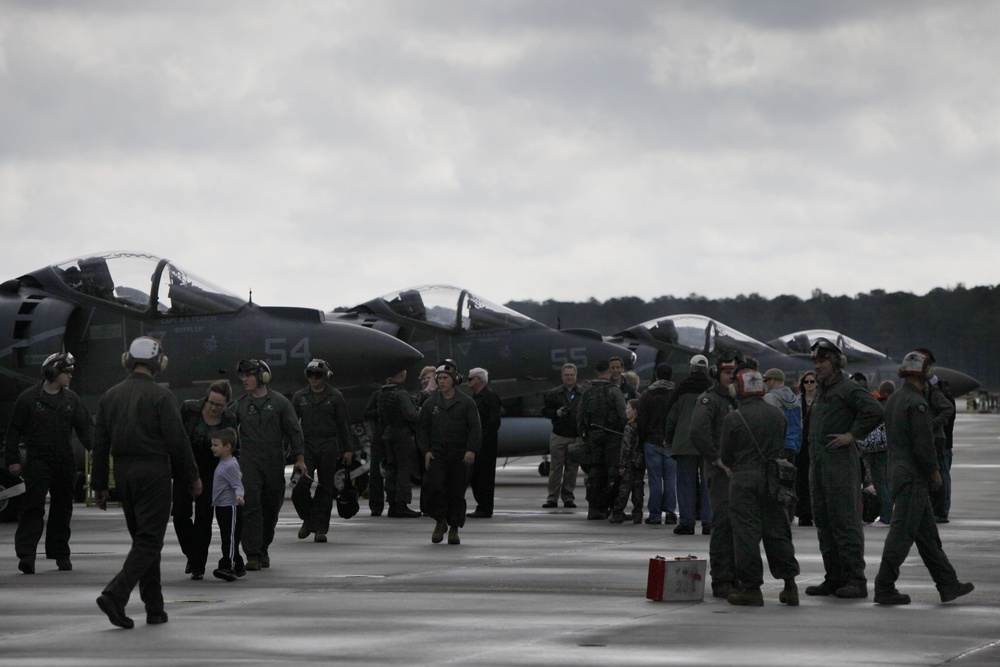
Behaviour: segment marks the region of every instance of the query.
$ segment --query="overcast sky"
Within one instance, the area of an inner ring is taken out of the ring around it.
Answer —
[[[144,2],[0,1],[0,280],[86,253],[116,249],[142,250],[169,258],[190,271],[259,303],[334,308],[412,285],[449,282],[494,301],[702,295],[714,298],[750,294],[853,294],[878,289],[924,293],[933,288],[998,283],[1000,168],[1000,2],[660,2],[598,1],[280,2],[257,0]]]

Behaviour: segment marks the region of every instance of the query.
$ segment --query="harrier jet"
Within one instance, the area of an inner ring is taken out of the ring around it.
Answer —
[[[769,346],[781,352],[796,356],[808,356],[817,338],[825,338],[837,345],[848,359],[847,372],[861,372],[867,376],[871,388],[876,388],[880,382],[888,379],[898,383],[897,369],[899,362],[882,353],[839,332],[831,330],[817,329],[796,332],[775,338],[767,342]],[[980,386],[980,382],[961,371],[937,365],[936,374],[940,380],[947,381],[954,396],[961,396],[976,390]]]
[[[313,356],[328,360],[334,375],[331,382],[338,387],[368,386],[417,363],[423,356],[406,343],[379,331],[326,320],[321,311],[304,308],[259,306],[206,282],[168,260],[144,253],[110,252],[89,255],[44,267],[0,284],[0,428],[5,428],[14,399],[27,387],[40,381],[40,365],[52,352],[69,351],[77,361],[72,387],[93,409],[102,393],[125,376],[120,359],[132,339],[145,334],[162,340],[170,361],[157,378],[181,398],[201,396],[211,382],[228,376],[240,390],[234,368],[241,357],[266,360],[272,371],[271,387],[288,395],[304,385],[303,368]],[[0,486],[9,486],[11,480],[0,477]]]
[[[327,313],[327,320],[351,323],[389,334],[417,349],[424,356],[425,362],[414,362],[409,366],[408,384],[417,390],[420,365],[448,358],[455,360],[463,373],[475,367],[485,368],[489,372],[490,386],[502,399],[505,412],[500,435],[500,456],[546,454],[551,423],[540,418],[541,394],[560,384],[562,366],[569,362],[578,366],[580,380],[591,379],[595,362],[615,356],[622,357],[626,367],[633,366],[635,356],[617,345],[606,343],[599,332],[588,330],[555,330],[511,309],[491,302],[467,290],[447,285],[427,285],[406,289],[381,296],[356,306]]]

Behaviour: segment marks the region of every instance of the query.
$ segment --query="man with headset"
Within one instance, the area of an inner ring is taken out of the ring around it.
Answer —
[[[351,437],[348,424],[346,403],[342,393],[328,384],[331,372],[327,363],[321,359],[312,359],[304,370],[308,386],[298,391],[292,398],[292,404],[300,423],[304,445],[304,462],[308,474],[316,473],[318,485],[313,501],[310,517],[304,521],[298,533],[298,539],[305,539],[314,531],[314,542],[326,543],[335,494],[334,475],[339,462],[344,461],[345,474],[349,474],[352,457]]]
[[[269,390],[267,386],[271,379],[270,367],[260,359],[240,360],[237,369],[246,392],[230,406],[237,419],[240,445],[240,463],[245,491],[244,520],[242,546],[247,557],[246,570],[256,571],[270,566],[268,549],[274,538],[274,532],[285,494],[284,470],[286,459],[285,442],[291,443],[288,456],[295,457],[295,467],[305,473],[304,444],[298,419],[290,401],[278,392]]]
[[[23,473],[26,488],[21,517],[15,535],[15,551],[19,560],[18,569],[25,574],[34,574],[37,547],[43,531],[46,494],[51,498],[45,544],[46,558],[55,559],[58,570],[71,570],[69,539],[74,487],[77,468],[70,437],[74,429],[85,449],[91,449],[93,426],[89,412],[78,395],[69,389],[74,369],[74,357],[68,353],[57,353],[49,356],[42,365],[43,382],[26,390],[16,399],[6,434],[5,462],[11,475],[20,476],[22,472],[20,446],[23,440],[26,456]]]
[[[936,453],[931,407],[922,393],[935,371],[933,354],[925,348],[918,348],[905,356],[897,371],[905,381],[903,387],[891,395],[885,407],[885,422],[889,456],[889,482],[894,505],[892,520],[884,545],[880,568],[875,581],[874,602],[880,605],[903,605],[911,603],[910,596],[898,592],[895,587],[902,566],[915,540],[921,558],[936,584],[942,602],[948,602],[975,590],[971,582],[961,583],[942,548],[929,493],[943,485]]]
[[[705,461],[712,518],[711,528],[707,532],[703,522],[703,533],[710,532],[709,561],[713,596],[725,599],[740,590],[735,571],[734,541],[729,509],[730,471],[721,461],[721,447],[722,425],[727,415],[738,407],[736,401],[730,391],[734,370],[743,360],[738,354],[724,353],[710,369],[710,374],[717,383],[698,397],[691,415],[691,443]]]
[[[811,408],[808,437],[810,462],[809,479],[812,502],[813,519],[817,528],[820,548],[825,570],[825,578],[821,584],[807,587],[806,595],[821,596],[835,595],[840,598],[856,599],[868,597],[864,557],[864,539],[861,506],[862,481],[857,443],[870,433],[881,422],[883,409],[876,399],[862,386],[848,379],[843,371],[848,359],[837,346],[826,338],[818,338],[811,348],[815,371],[819,382],[816,397]]]
[[[107,391],[100,400],[94,436],[92,482],[96,504],[102,511],[107,508],[110,455],[114,458],[115,485],[132,541],[132,546],[120,571],[104,589],[96,602],[112,624],[124,628],[133,628],[134,622],[125,615],[125,607],[137,583],[145,606],[147,624],[167,623],[160,577],[160,558],[171,507],[171,482],[188,487],[193,498],[199,496],[202,490],[201,480],[175,397],[165,388],[153,381],[154,375],[166,367],[167,359],[158,340],[143,336],[135,339],[121,361],[130,372],[127,378]]]

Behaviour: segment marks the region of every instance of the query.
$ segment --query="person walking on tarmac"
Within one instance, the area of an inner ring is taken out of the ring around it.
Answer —
[[[891,395],[886,404],[884,415],[889,457],[889,483],[894,504],[892,519],[884,545],[880,568],[875,580],[874,603],[881,605],[903,605],[911,603],[910,596],[899,592],[895,586],[902,565],[915,541],[920,556],[935,583],[942,602],[948,602],[975,590],[971,582],[960,582],[955,571],[943,550],[930,500],[930,492],[943,484],[935,447],[932,408],[922,393],[935,371],[935,356],[925,348],[918,348],[905,355],[897,371],[905,381],[903,387]]]
[[[715,385],[697,398],[691,417],[691,443],[706,462],[706,472],[712,516],[710,547],[710,571],[714,596],[725,599],[740,590],[734,568],[734,543],[729,508],[730,473],[719,458],[723,420],[736,406],[736,402],[730,391],[734,370],[742,360],[736,354],[728,353],[721,356],[710,370],[710,375],[717,381]]]
[[[422,513],[411,509],[407,506],[412,502],[412,478],[417,458],[417,451],[413,432],[419,420],[420,413],[411,395],[404,387],[408,371],[404,370],[389,378],[379,391],[377,404],[379,413],[378,420],[383,429],[381,437],[385,447],[385,484],[386,494],[391,500],[388,512],[389,518],[418,518]]]
[[[818,338],[812,347],[812,356],[819,385],[809,416],[810,489],[813,519],[817,528],[820,549],[825,569],[825,578],[821,584],[807,587],[806,594],[816,596],[835,595],[840,598],[859,599],[868,597],[864,555],[864,539],[862,519],[862,482],[857,443],[870,433],[882,421],[882,406],[864,387],[849,380],[842,371],[848,360],[840,349],[826,338]]]
[[[246,569],[250,572],[270,567],[268,549],[274,538],[274,532],[285,494],[284,470],[286,461],[285,442],[290,442],[289,456],[295,458],[295,468],[305,473],[302,432],[295,411],[287,398],[275,391],[270,391],[267,386],[271,379],[270,368],[264,361],[253,359],[239,361],[237,372],[241,377],[246,393],[230,406],[237,418],[240,447],[240,462],[245,490],[244,523],[242,545],[247,558]]]
[[[454,545],[460,544],[459,530],[466,521],[466,492],[470,470],[481,445],[481,427],[478,411],[472,398],[456,389],[460,379],[457,370],[449,370],[450,366],[443,364],[436,371],[437,391],[423,403],[417,426],[417,444],[425,462],[424,490],[428,497],[426,505],[427,511],[436,521],[431,540],[435,544],[443,541],[445,529],[448,529],[448,543]]]
[[[589,463],[587,473],[586,498],[588,502],[588,520],[606,520],[614,499],[618,474],[622,434],[627,420],[625,399],[621,390],[612,382],[609,361],[600,360],[594,365],[598,376],[583,395],[577,417],[578,431],[585,441],[589,452]]]
[[[311,359],[304,372],[309,385],[295,393],[292,399],[292,405],[299,420],[304,442],[304,459],[306,474],[316,473],[318,485],[313,501],[309,519],[304,521],[298,532],[298,539],[306,539],[311,533],[315,533],[314,542],[326,543],[335,495],[334,477],[337,466],[343,461],[345,474],[349,474],[352,458],[351,437],[348,423],[346,403],[342,393],[327,383],[332,375],[328,363],[321,359]]]
[[[180,547],[187,559],[185,571],[194,580],[200,580],[204,577],[212,535],[214,512],[212,504],[214,474],[218,461],[212,451],[211,440],[220,429],[236,427],[236,416],[226,407],[231,398],[231,388],[227,379],[211,383],[206,398],[186,400],[181,405],[181,416],[199,470],[203,491],[196,499],[192,499],[187,489],[181,485],[174,485],[172,514],[174,527]]]
[[[84,448],[90,450],[93,437],[93,426],[89,412],[78,395],[69,389],[76,362],[70,353],[55,353],[46,358],[41,367],[43,378],[41,383],[26,390],[16,399],[6,433],[4,460],[11,475],[20,476],[22,472],[20,445],[24,444],[26,456],[23,468],[23,475],[26,488],[21,517],[15,533],[15,552],[19,560],[18,567],[23,574],[34,574],[37,547],[43,533],[46,493],[50,496],[49,520],[46,529],[45,550],[46,558],[56,560],[57,569],[64,571],[72,570],[70,543],[74,488],[77,470],[71,439],[74,429]]]
[[[790,524],[785,504],[777,498],[772,490],[777,482],[773,460],[784,456],[787,419],[780,409],[763,400],[766,390],[764,377],[751,365],[742,364],[735,370],[733,386],[739,399],[739,408],[725,416],[722,427],[720,459],[731,471],[729,501],[734,547],[735,576],[743,589],[728,596],[730,605],[763,606],[763,566],[760,554],[760,546],[762,541],[772,576],[784,581],[784,589],[779,595],[779,602],[796,607],[799,601],[795,578],[800,572],[794,553]]]
[[[115,485],[132,542],[131,548],[120,571],[97,598],[97,604],[115,626],[128,629],[134,626],[133,620],[125,615],[125,607],[137,583],[145,606],[147,624],[160,624],[168,622],[161,587],[160,564],[162,547],[171,507],[171,478],[178,485],[189,488],[191,496],[198,497],[202,491],[202,484],[176,400],[169,390],[154,382],[154,375],[166,367],[167,359],[159,341],[150,337],[139,337],[132,342],[121,363],[131,372],[127,378],[107,391],[100,399],[94,437],[92,483],[96,505],[102,510],[107,509],[110,457],[114,458]]]

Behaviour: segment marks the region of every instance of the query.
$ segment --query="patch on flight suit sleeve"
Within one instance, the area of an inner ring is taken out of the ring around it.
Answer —
[[[917,411],[920,413],[925,413],[928,407],[924,404],[919,404],[917,407]]]
[[[703,398],[702,396],[701,402],[703,405],[707,405],[710,403],[710,399],[708,396],[704,396]]]

